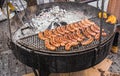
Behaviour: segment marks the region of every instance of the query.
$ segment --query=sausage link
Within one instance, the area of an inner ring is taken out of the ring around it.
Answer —
[[[95,32],[91,31],[90,27],[89,29],[88,27],[86,30],[91,36],[95,36],[97,34]]]
[[[92,25],[96,24],[94,22],[87,19],[84,20],[84,21],[89,24]]]
[[[56,47],[50,44],[49,40],[47,38],[45,41],[45,47],[48,49],[53,51],[56,50]]]
[[[96,40],[99,40],[100,36],[100,34],[96,34],[95,37]]]
[[[54,29],[52,31],[54,35],[61,35],[56,31],[58,30]]]
[[[83,41],[83,40],[82,36],[79,35],[78,37],[77,34],[74,34],[73,38],[74,36],[74,40],[75,39],[79,42]],[[79,38],[79,36],[80,36],[80,37]]]
[[[97,33],[101,32],[93,27],[95,26],[90,26],[90,28],[93,32]]]
[[[95,33],[100,34],[100,30],[95,29],[94,26],[91,26],[90,29],[95,32]],[[102,32],[102,36],[107,36],[107,32],[106,34],[103,30]]]
[[[100,31],[100,27],[98,25],[94,24],[93,26],[95,27],[93,28]],[[104,32],[104,29],[101,30]]]
[[[65,45],[65,50],[68,51],[69,51],[72,46],[75,46],[79,44],[78,42],[71,42]]]
[[[66,30],[66,27],[65,26],[62,26],[60,27],[61,31],[65,34],[65,33],[68,33],[69,31]],[[66,32],[66,31],[68,31]]]
[[[70,27],[75,30],[78,30],[79,29],[79,25],[75,23],[73,24],[71,24]]]
[[[89,44],[93,42],[95,40],[93,39],[95,38],[91,37],[87,40],[80,43],[84,46]]]
[[[75,30],[77,30],[81,29],[81,28],[78,23],[76,23],[74,24]]]
[[[60,44],[56,42],[55,41],[55,37],[53,37],[50,39],[50,43],[56,47],[60,47]]]
[[[100,33],[99,33],[95,35],[95,39],[98,40],[99,40],[100,36]],[[102,36],[106,36],[108,35],[104,32],[103,31]]]
[[[82,29],[82,33],[88,38],[92,37],[91,36],[91,35],[86,32],[86,29]]]
[[[64,34],[64,32],[60,29],[62,28],[58,27],[56,29],[59,34]]]
[[[71,28],[70,25],[67,25],[66,28],[68,31],[73,32],[74,32],[74,29]]]
[[[80,22],[78,22],[78,24],[81,30],[85,28],[83,24]]]
[[[79,38],[83,40],[84,38],[85,40],[85,38],[81,32],[79,31],[81,30],[76,30],[76,34]],[[81,41],[81,40],[80,39],[80,41]]]
[[[49,38],[44,37],[43,32],[39,32],[38,35],[38,36],[41,40],[45,40]]]
[[[47,39],[49,36],[49,30],[45,30],[44,33],[44,35]]]
[[[81,24],[83,24],[83,27],[86,28],[90,26],[87,22],[86,24],[84,20],[83,21],[82,19]]]

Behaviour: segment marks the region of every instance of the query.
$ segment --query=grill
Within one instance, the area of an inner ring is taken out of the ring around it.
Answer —
[[[51,73],[60,73],[73,72],[83,70],[93,66],[101,62],[108,54],[110,50],[114,36],[114,26],[109,24],[105,22],[103,22],[103,28],[104,28],[107,35],[106,37],[102,37],[101,40],[101,44],[98,43],[100,42],[96,40],[94,41],[90,44],[86,46],[78,45],[74,47],[72,47],[70,51],[65,51],[64,47],[60,47],[55,51],[50,51],[45,47],[44,42],[38,38],[38,34],[35,33],[28,36],[20,34],[18,33],[20,33],[23,26],[21,27],[16,31],[14,33],[12,37],[12,41],[10,42],[11,48],[13,51],[13,53],[16,57],[18,59],[23,63],[33,68],[34,69],[38,69],[38,70],[41,75],[42,76],[47,76]],[[68,2],[64,3],[54,3],[42,4],[36,9],[38,9],[36,13],[35,11],[35,14],[37,14],[41,12],[40,10],[49,8],[54,6],[58,6],[69,11],[76,11],[82,16],[80,13],[81,12],[88,17],[88,19],[92,20],[93,21],[97,24],[100,25],[100,18],[99,20],[96,16],[97,14],[100,10],[96,8],[86,4],[82,4],[73,2]],[[31,14],[33,14],[33,13],[29,13],[28,9],[27,15],[30,19]],[[17,21],[13,19],[13,23],[15,21]],[[15,25],[13,26],[16,26],[16,23]],[[21,25],[19,24],[17,24],[17,25]]]
[[[91,49],[89,48],[94,47],[98,45],[99,44],[99,40],[96,40],[94,41],[90,44],[86,46],[79,45],[71,48],[72,49],[68,52],[69,51],[65,51],[64,47],[62,47],[58,48],[55,52],[54,51],[50,51],[45,47],[44,42],[44,41],[39,39],[38,36],[38,34],[33,35],[29,36],[19,39],[17,42],[21,45],[32,50],[45,52],[49,53],[47,52],[57,53],[69,53],[74,52],[85,51],[87,49]],[[111,36],[110,31],[109,32],[106,28],[105,31],[107,33],[107,37],[102,37],[102,43],[106,42],[109,38]],[[92,19],[92,21],[96,22],[97,24],[101,24],[97,21],[100,21],[96,18]],[[106,24],[104,21],[104,25],[109,26],[109,24]]]

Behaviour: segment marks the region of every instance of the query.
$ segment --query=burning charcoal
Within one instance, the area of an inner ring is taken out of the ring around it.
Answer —
[[[67,22],[61,21],[60,24],[63,25],[67,25]]]
[[[56,22],[55,21],[54,26],[58,26],[57,27],[61,25],[59,24]]]
[[[54,22],[50,22],[52,23],[48,26],[47,30],[48,28],[48,30],[52,29],[52,28],[54,24]]]
[[[51,23],[48,27],[47,29],[49,30],[57,27],[61,25],[60,24],[56,22],[51,22]]]

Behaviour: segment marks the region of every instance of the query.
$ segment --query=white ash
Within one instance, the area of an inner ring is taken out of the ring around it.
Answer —
[[[63,9],[62,9],[58,6],[54,6],[54,7],[47,9],[43,9],[41,13],[37,16],[35,16],[35,17],[31,19],[34,25],[33,27],[36,29],[31,30],[33,29],[27,29],[23,31],[23,35],[20,28],[19,30],[15,33],[15,34],[13,38],[13,40],[19,40],[19,39],[30,35],[37,34],[38,32],[46,30],[52,23],[53,22],[54,22],[58,23],[62,21],[67,22],[67,24],[73,23],[78,21],[82,21],[81,20],[86,18],[90,18],[90,15],[89,17],[85,15],[84,14],[82,11],[72,11],[68,10],[70,11]],[[31,26],[31,24],[29,25],[27,22],[25,25],[21,27],[21,28],[28,27],[26,26]],[[50,26],[52,27],[51,29],[55,28],[57,26]]]
[[[53,22],[58,22],[63,21],[68,23],[69,24],[75,22],[82,20],[80,19],[89,18],[82,13],[84,12],[77,11],[79,12],[75,11],[68,11],[64,9],[62,9],[58,6],[55,6],[49,9],[43,9],[41,13],[37,16],[36,15],[33,19],[32,17],[32,21],[33,23],[35,28],[37,28],[36,32],[43,31],[48,28],[48,27],[51,23],[51,22],[55,21]],[[44,11],[47,10],[49,11]]]

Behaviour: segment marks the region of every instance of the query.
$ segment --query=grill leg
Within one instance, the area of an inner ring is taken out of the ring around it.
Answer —
[[[50,72],[48,71],[42,70],[38,70],[39,74],[39,76],[49,76],[50,74]]]
[[[115,35],[113,43],[113,46],[118,46],[118,42],[119,38],[118,40],[119,36],[119,32],[116,32]]]
[[[33,68],[33,73],[34,71],[35,76],[39,76],[36,70]]]

